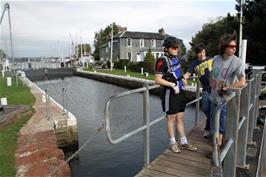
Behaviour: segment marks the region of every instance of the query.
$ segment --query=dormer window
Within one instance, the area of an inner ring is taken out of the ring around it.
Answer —
[[[144,47],[144,39],[140,39],[140,47]]]
[[[132,46],[132,39],[131,38],[127,38],[127,46],[130,47]]]

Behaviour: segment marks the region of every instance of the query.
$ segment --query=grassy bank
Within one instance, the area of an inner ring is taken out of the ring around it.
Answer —
[[[117,75],[125,76],[130,75],[130,77],[142,78],[143,79],[154,80],[154,74],[149,74],[148,77],[146,77],[143,75],[140,74],[142,73],[134,72],[130,71],[124,72],[124,70],[123,70],[116,69],[112,71],[108,70],[96,70],[97,72],[104,73],[112,74]],[[193,84],[191,83],[196,83],[196,81],[194,81],[191,79],[188,80],[189,85]],[[94,71],[94,70],[86,68],[83,70],[88,71]]]
[[[117,75],[125,76],[130,75],[130,77],[142,78],[143,79],[154,80],[154,74],[149,74],[148,77],[143,76],[145,75],[140,75],[142,74],[138,72],[134,72],[130,71],[124,72],[124,70],[118,69],[114,69],[113,71],[107,70],[97,70],[97,72],[104,73],[112,74]],[[93,70],[89,69],[86,68],[83,70],[87,71],[91,71]]]
[[[15,165],[15,154],[17,138],[17,135],[19,131],[31,116],[26,116],[17,120],[17,121],[10,125],[4,128],[0,129],[0,177],[11,177],[15,176],[16,172]],[[0,98],[2,97],[6,97],[7,99],[8,105],[33,105],[35,101],[35,97],[31,94],[30,89],[23,85],[23,84],[20,80],[17,87],[16,83],[15,78],[12,78],[12,85],[11,87],[7,87],[6,82],[6,78],[0,78]]]
[[[13,76],[12,81],[12,85],[11,87],[7,87],[7,83],[6,78],[2,78],[1,76],[0,81],[0,98],[5,97],[6,97],[9,105],[22,105],[20,104],[27,105],[33,105],[35,101],[35,98],[31,93],[29,88],[25,86],[23,86],[23,84],[19,79],[18,86],[19,87],[17,87],[15,78]]]
[[[15,154],[17,138],[17,133],[18,133],[20,129],[27,121],[30,117],[31,116],[26,116],[28,117],[23,117],[18,120],[12,124],[2,129],[0,129],[0,165],[0,177],[13,177],[16,175],[15,162]]]

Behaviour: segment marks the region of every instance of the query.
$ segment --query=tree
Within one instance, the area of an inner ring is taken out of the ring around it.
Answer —
[[[90,44],[82,44],[82,52],[83,56],[85,54],[90,54],[91,52],[91,48]],[[79,45],[75,46],[75,50],[77,51],[78,57],[79,59],[81,56],[81,44],[77,44]]]
[[[264,57],[266,56],[266,52],[265,48],[266,44],[266,33],[265,35],[266,27],[266,0],[246,0],[243,6],[243,16],[244,20],[243,29],[243,38],[248,40],[247,49],[247,53],[246,57],[247,59],[246,61],[254,65],[265,65],[265,61]],[[237,0],[236,9],[238,12],[238,16],[240,12],[240,0]]]
[[[146,54],[146,55],[144,59],[145,65],[147,72],[151,73],[155,73],[154,72],[155,59],[151,51],[151,49],[149,49],[147,53]]]
[[[2,49],[0,49],[0,60],[3,60],[1,59],[6,58],[6,55]]]
[[[266,17],[266,0],[246,0],[243,6],[243,39],[248,39],[246,61],[254,65],[265,65],[264,57],[266,56],[266,52],[265,48],[266,44]],[[209,56],[213,56],[218,54],[218,48],[219,40],[220,36],[226,33],[231,33],[236,30],[239,35],[239,22],[240,4],[240,0],[236,0],[237,3],[235,8],[238,12],[237,16],[232,16],[229,14],[225,17],[219,17],[214,21],[203,25],[202,30],[197,33],[192,39],[191,44],[192,50],[197,43],[203,43],[206,45],[207,55]],[[195,59],[195,54],[190,51],[187,63],[191,63],[191,60]],[[238,51],[235,53],[238,54]]]
[[[203,25],[202,30],[197,33],[193,38],[192,36],[192,40],[190,43],[192,50],[190,50],[188,54],[186,64],[185,62],[184,66],[186,70],[191,63],[196,57],[196,55],[193,50],[196,44],[201,43],[202,43],[206,46],[207,56],[214,56],[218,54],[218,46],[220,38],[223,34],[229,33],[233,33],[235,31],[239,32],[239,21],[237,17],[232,15],[231,16],[229,12],[226,17],[219,17],[215,20]]]
[[[100,46],[108,41],[111,37],[112,28],[112,24],[108,25],[105,29],[101,29],[99,32],[95,33],[94,41],[94,45],[95,49],[93,56],[94,55],[95,60],[99,60],[100,58],[99,50]],[[113,24],[113,34],[114,36],[120,31],[118,30],[123,28],[121,26],[114,23]]]

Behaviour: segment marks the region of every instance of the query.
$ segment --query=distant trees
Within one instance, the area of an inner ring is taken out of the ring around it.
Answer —
[[[246,0],[243,9],[244,24],[243,25],[243,38],[247,39],[248,40],[247,51],[247,62],[251,63],[252,64],[256,64],[265,65],[266,47],[266,0]],[[236,9],[236,10],[240,11],[239,0],[237,0]]]
[[[82,44],[82,52],[83,56],[85,54],[90,54],[91,52],[91,48],[90,44]],[[79,45],[75,46],[75,48],[77,52],[78,58],[82,57],[81,56],[81,44],[77,44]]]
[[[193,51],[195,45],[199,43],[203,43],[206,47],[207,55],[209,56],[213,56],[218,54],[218,47],[220,36],[227,33],[231,33],[235,31],[239,31],[239,21],[236,16],[232,16],[229,12],[226,17],[220,17],[215,20],[203,25],[202,30],[197,33],[193,38],[192,36],[192,40],[190,43],[192,49],[189,54],[188,57],[189,62],[194,59],[195,59],[196,55]]]
[[[148,52],[147,52],[145,57],[144,58],[145,67],[146,71],[148,71],[150,73],[154,73],[155,58],[154,57],[152,53],[151,49],[148,49]]]
[[[99,60],[100,59],[99,50],[100,45],[101,45],[107,42],[111,37],[112,28],[112,24],[111,24],[109,25],[108,26],[104,28],[106,29],[101,29],[99,32],[95,33],[94,41],[94,45],[95,49],[94,53],[93,53],[95,60]],[[116,35],[119,31],[120,28],[123,28],[121,26],[116,24],[117,23],[113,23],[113,35]]]
[[[264,58],[266,55],[266,17],[266,0],[246,0],[243,6],[243,18],[244,16],[243,25],[243,39],[248,39],[247,52],[247,62],[258,65],[259,64],[265,64]],[[237,16],[233,16],[228,13],[226,17],[220,17],[215,20],[203,25],[202,30],[197,33],[192,39],[190,43],[192,50],[197,43],[204,43],[206,46],[208,56],[213,56],[218,54],[218,48],[219,38],[225,33],[231,33],[236,30],[239,35],[239,18],[240,4],[240,0],[236,0],[236,9],[238,12]],[[195,54],[191,51],[188,55],[187,65],[195,58]],[[238,51],[235,53],[238,54]]]
[[[2,49],[0,49],[0,59],[6,58],[6,55]]]

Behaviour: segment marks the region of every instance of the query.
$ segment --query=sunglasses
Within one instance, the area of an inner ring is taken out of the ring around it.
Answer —
[[[169,47],[173,50],[178,50],[178,47]]]
[[[228,48],[232,49],[237,47],[237,45],[227,45]]]

